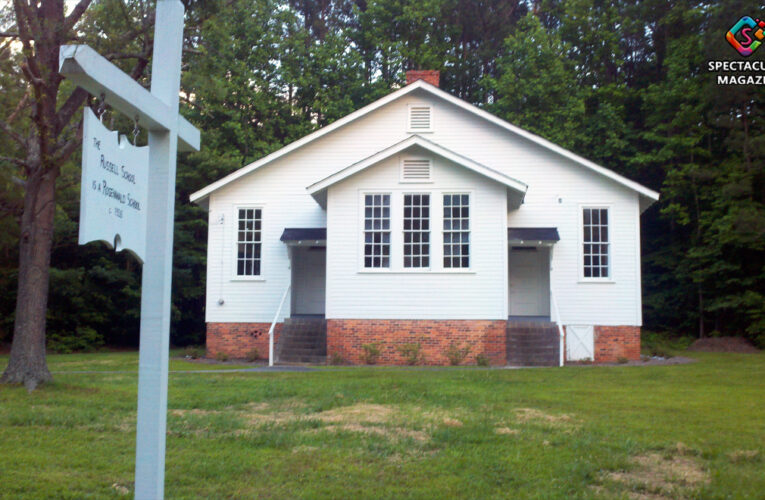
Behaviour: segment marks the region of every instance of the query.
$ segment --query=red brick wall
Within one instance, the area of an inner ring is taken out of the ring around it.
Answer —
[[[621,357],[631,360],[640,360],[640,336],[641,328],[638,326],[594,326],[594,337],[595,363],[602,363],[617,362]]]
[[[406,72],[406,84],[408,85],[416,81],[421,79],[428,83],[432,84],[436,87],[439,87],[440,79],[440,72],[436,70],[411,70]]]
[[[214,358],[220,353],[224,353],[231,358],[245,358],[253,348],[257,348],[262,359],[267,359],[269,342],[268,337],[268,331],[271,323],[207,323],[206,345],[208,357]],[[274,347],[276,345],[282,324],[277,322],[274,332]]]
[[[423,365],[448,365],[449,361],[446,354],[452,342],[459,348],[470,344],[471,349],[463,364],[475,364],[476,355],[482,354],[487,357],[492,365],[504,365],[506,361],[506,321],[500,320],[377,320],[355,319],[329,319],[327,326],[327,351],[330,358],[334,354],[353,364],[363,364],[362,356],[364,352],[362,345],[376,342],[380,342],[381,355],[376,363],[387,365],[400,365],[405,364],[404,358],[396,347],[403,344],[420,342],[423,356]]]

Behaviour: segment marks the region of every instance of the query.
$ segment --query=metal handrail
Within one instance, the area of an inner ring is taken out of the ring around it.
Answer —
[[[552,305],[555,312],[555,319],[558,327],[559,333],[559,366],[563,366],[565,361],[564,354],[565,344],[564,337],[564,333],[559,310],[557,302],[552,287],[550,287],[550,293]]]
[[[291,284],[288,284],[283,294],[277,310],[268,332],[269,338],[269,367],[272,367],[274,363],[274,340],[273,336],[276,323],[280,315],[283,306],[287,296],[291,287]]]

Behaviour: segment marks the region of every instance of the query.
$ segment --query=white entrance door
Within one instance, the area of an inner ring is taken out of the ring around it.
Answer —
[[[509,256],[509,315],[514,316],[549,316],[549,274],[548,249],[530,247],[528,248],[511,248]]]
[[[299,248],[293,248],[292,259],[292,314],[300,314],[323,315],[325,311],[326,256],[326,249],[322,247]]]

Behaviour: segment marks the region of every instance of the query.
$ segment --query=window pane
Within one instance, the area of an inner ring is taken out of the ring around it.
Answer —
[[[429,247],[425,242],[428,238],[429,232],[429,204],[430,196],[426,194],[405,194],[403,198],[404,204],[404,217],[403,222],[404,240],[403,253],[404,257],[403,264],[405,268],[417,268],[426,267],[425,261],[422,257],[428,255]]]
[[[237,240],[237,253],[236,274],[239,276],[260,276],[261,237],[262,219],[261,221],[262,209],[247,208],[237,209],[238,219],[237,223],[238,231],[236,234]]]
[[[470,213],[469,200],[469,195],[465,194],[454,194],[452,195],[444,195],[444,232],[443,236],[444,248],[444,263],[445,267],[456,268],[469,268],[469,263],[470,248],[469,241],[469,217]]]
[[[609,235],[608,228],[608,209],[603,209],[585,208],[583,211],[583,239],[582,243],[583,255],[583,276],[587,278],[604,278],[609,276],[609,250],[608,239]]]
[[[387,267],[387,258],[383,257],[389,255],[389,249],[390,209],[389,203],[390,199],[389,195],[378,194],[364,195],[364,239],[365,243],[364,248],[364,267],[369,268],[374,268]]]

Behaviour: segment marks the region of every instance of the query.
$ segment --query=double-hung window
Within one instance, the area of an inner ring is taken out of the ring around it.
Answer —
[[[262,228],[262,210],[258,208],[238,208],[238,215],[237,248],[236,274],[243,277],[250,276],[260,276],[261,272]]]
[[[364,199],[364,268],[390,268],[390,194],[365,194]]]
[[[443,194],[443,253],[444,268],[470,268],[470,198],[468,194]]]
[[[609,255],[609,249],[610,245],[608,224],[609,220],[608,208],[583,208],[583,278],[610,278]]]
[[[404,268],[428,268],[430,264],[430,194],[404,194],[403,241],[403,262]]]

